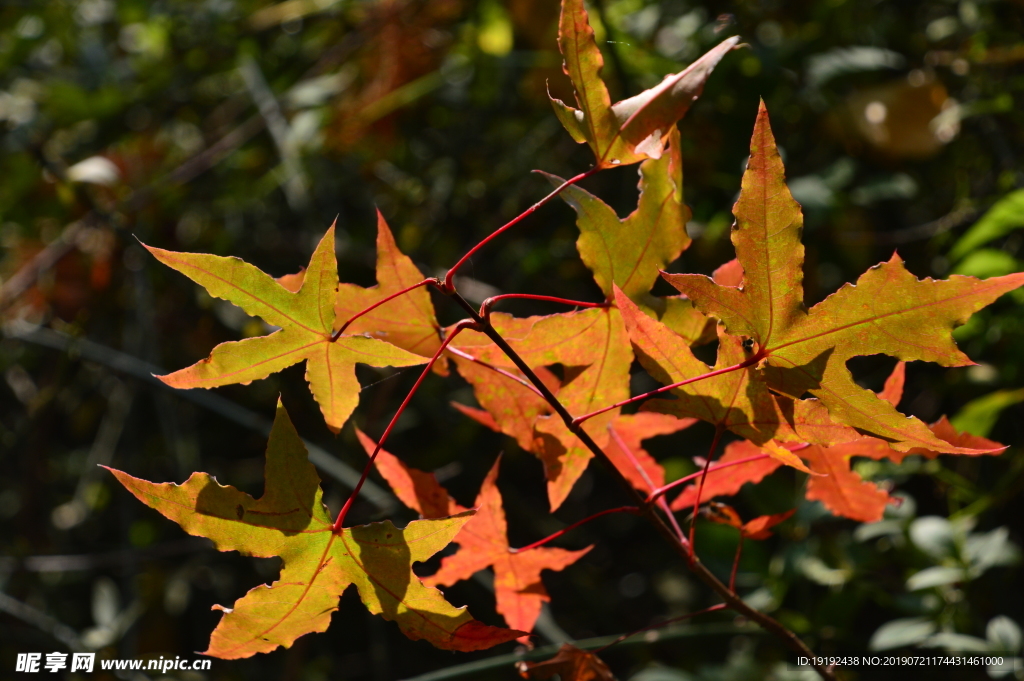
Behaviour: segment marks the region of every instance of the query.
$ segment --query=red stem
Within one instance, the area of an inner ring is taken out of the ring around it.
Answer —
[[[543,399],[543,396],[532,384],[510,372],[490,364],[465,352],[453,347],[448,347],[447,351],[459,357],[466,359],[491,370],[501,375],[517,382]]]
[[[729,587],[730,591],[735,592],[735,581],[738,567],[742,551],[744,537],[741,531],[730,576]]]
[[[566,188],[573,185],[599,171],[600,167],[596,166],[565,181],[546,196],[534,204],[512,220],[496,230],[472,248],[453,266],[446,273],[442,286],[446,292],[454,292],[454,286],[452,281],[457,271],[480,249],[501,234],[544,205]]]
[[[358,318],[364,315],[378,307],[398,297],[418,288],[429,284],[438,285],[437,278],[428,278],[418,283],[403,289],[388,296],[359,312],[347,320],[331,338],[331,342],[337,341],[341,336],[349,325]]]
[[[626,512],[640,515],[641,511],[638,507],[630,506],[624,506],[601,511],[574,523],[545,538],[521,548],[516,549],[510,548],[509,553],[518,553],[537,548],[559,537],[580,526],[597,518],[614,513]]]
[[[689,548],[689,552],[692,560],[694,554],[695,546],[695,531],[697,516],[699,510],[701,495],[710,464],[716,450],[724,429],[720,423],[716,428],[715,434],[710,447],[700,479],[693,509],[693,516],[691,520],[689,538],[690,543]]]
[[[649,496],[647,501],[650,502],[662,496],[676,487],[703,476],[703,472],[698,472],[693,474],[686,476],[655,490]],[[771,456],[767,454],[761,454],[745,458],[720,464],[707,469],[707,473],[715,472],[725,468],[763,459]]]
[[[578,425],[591,418],[616,408],[639,402],[655,395],[692,383],[716,376],[736,371],[754,365],[764,357],[759,353],[735,365],[721,369],[715,370],[705,374],[668,385],[632,398],[616,403],[593,412],[576,417],[573,421],[573,425]]]
[[[572,306],[588,308],[607,307],[610,305],[606,302],[601,302],[597,303],[580,301],[544,295],[517,293],[510,293],[490,297],[483,301],[480,310],[480,316],[488,320],[492,307],[498,302],[505,299],[521,299],[538,300],[563,304]]]
[[[645,627],[621,636],[612,642],[592,651],[595,655],[639,633],[659,628],[703,614],[724,609],[729,606],[725,603],[721,603],[702,610],[673,618]]]
[[[610,436],[615,443],[627,456],[632,464],[644,480],[652,492],[656,489],[653,482],[648,475],[637,459],[634,453],[621,436],[615,429],[613,425],[609,425],[608,428]],[[657,502],[660,509],[664,512],[680,541],[684,543],[687,541],[685,536],[667,502],[663,497],[658,497]]]
[[[406,408],[419,387],[449,343],[464,329],[476,327],[476,322],[471,320],[462,320],[456,324],[451,334],[446,337],[438,349],[429,361],[398,409],[381,436],[362,473],[361,477],[346,501],[333,525],[332,530],[336,533],[340,532],[343,522],[353,503],[357,497],[374,464],[375,459],[378,453],[383,447],[390,433],[393,429],[397,421]]]

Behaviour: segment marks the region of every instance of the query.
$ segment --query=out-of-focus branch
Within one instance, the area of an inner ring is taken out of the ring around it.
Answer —
[[[54,330],[16,321],[3,325],[4,336],[65,352],[73,353],[83,358],[128,374],[152,386],[170,390],[173,394],[214,412],[246,428],[269,435],[272,425],[271,421],[250,410],[213,393],[201,389],[185,390],[172,389],[154,376],[167,373],[159,367],[122,352],[85,339],[78,339]],[[303,440],[309,454],[310,461],[318,468],[350,489],[354,489],[360,478],[360,473],[312,442]],[[397,500],[388,492],[371,481],[365,481],[360,493],[383,513],[389,514],[398,508]]]
[[[85,649],[77,633],[71,628],[45,613],[0,591],[0,611],[16,618],[44,632],[74,652],[84,651]]]

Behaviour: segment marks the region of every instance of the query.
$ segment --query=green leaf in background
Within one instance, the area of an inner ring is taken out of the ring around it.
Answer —
[[[1000,390],[968,402],[951,420],[952,425],[959,431],[983,437],[988,435],[1003,410],[1024,400],[1024,388],[1015,390]]]
[[[1024,190],[1018,190],[1005,196],[994,205],[970,228],[961,237],[950,251],[948,257],[950,261],[956,262],[978,247],[995,239],[1008,234],[1013,230],[1024,227]]]
[[[998,249],[984,248],[972,252],[968,255],[953,269],[953,273],[985,278],[1013,273],[1021,270],[1021,264],[1010,254]]]
[[[880,627],[872,636],[868,646],[870,650],[877,651],[886,650],[916,644],[926,639],[936,632],[937,625],[928,618],[903,618],[890,621]]]

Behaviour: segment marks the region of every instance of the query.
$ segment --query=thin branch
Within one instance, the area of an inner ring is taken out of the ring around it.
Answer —
[[[623,634],[612,642],[593,651],[596,654],[601,652],[612,646],[620,643],[637,634],[661,628],[677,622],[684,621],[700,615],[724,609],[728,607],[724,602],[695,612],[686,614],[644,627],[635,631],[629,633]]]
[[[92,570],[122,565],[129,560],[145,560],[190,553],[211,547],[210,541],[204,538],[189,537],[183,539],[167,542],[144,548],[122,549],[103,553],[70,555],[42,555],[20,558],[0,557],[0,571],[13,572],[20,569],[30,572],[49,573],[57,573]]]
[[[544,660],[556,654],[561,646],[558,644],[539,647],[532,650],[494,656],[481,660],[460,664],[408,678],[403,681],[445,681],[505,667],[510,668],[516,663],[523,660]],[[679,626],[656,632],[660,641],[664,641],[712,636],[756,635],[766,633],[763,629],[750,626],[738,626],[728,623],[714,623],[698,626]],[[583,650],[592,650],[601,648],[621,637],[614,635],[580,640],[572,644]],[[624,640],[621,645],[642,645],[650,643],[647,637]]]
[[[636,403],[658,394],[664,393],[673,389],[709,378],[729,373],[746,368],[755,364],[763,359],[762,353],[758,353],[738,364],[706,373],[692,378],[677,382],[619,402],[587,414],[577,417],[572,421],[576,426],[593,417],[620,407]]]
[[[359,479],[355,485],[352,492],[341,509],[333,525],[333,530],[336,534],[342,529],[344,520],[363,486],[367,482],[367,478],[374,465],[375,458],[381,450],[399,418],[426,377],[431,371],[438,358],[442,356],[445,349],[455,338],[462,331],[468,328],[477,328],[476,322],[469,320],[462,320],[456,324],[453,330],[442,342],[440,346],[425,366],[423,371],[410,390],[380,437],[373,452],[370,456]]]
[[[557,187],[554,190],[513,219],[493,232],[473,247],[453,266],[446,273],[442,286],[445,293],[454,293],[453,278],[458,270],[478,251],[498,236],[506,231],[547,203],[565,189],[600,171],[601,167],[595,166],[589,170],[579,174],[567,180]]]
[[[555,539],[559,538],[572,530],[591,521],[604,516],[617,513],[630,513],[636,515],[640,515],[642,510],[638,507],[632,506],[626,506],[603,510],[591,515],[564,528],[542,539],[521,548],[509,549],[509,553],[519,553],[531,550],[544,545]]]
[[[211,411],[241,426],[269,436],[273,423],[256,413],[216,394],[202,389],[182,390],[171,388],[154,376],[168,373],[159,367],[122,352],[86,339],[74,338],[60,332],[19,321],[12,321],[3,326],[3,336],[65,352],[130,375],[151,386],[160,388]],[[354,488],[361,476],[357,471],[318,445],[303,439],[310,461],[322,471],[350,489]],[[390,514],[399,507],[396,497],[369,480],[361,489],[361,494],[383,513]]]
[[[70,627],[60,622],[46,613],[35,608],[4,593],[0,592],[0,611],[19,619],[47,634],[74,652],[86,651],[77,633]]]
[[[398,297],[423,286],[433,284],[438,286],[438,282],[436,278],[428,278],[411,286],[405,288],[382,299],[352,316],[332,335],[331,342],[337,341],[352,322],[382,305]]]
[[[479,326],[479,330],[487,335],[537,388],[569,429],[606,467],[630,496],[636,500],[644,516],[687,563],[692,572],[703,582],[720,596],[731,609],[755,622],[778,637],[790,648],[802,656],[814,659],[814,654],[798,636],[773,618],[751,607],[717,578],[713,573],[688,551],[688,542],[681,541],[664,521],[642,497],[586,431],[578,424],[564,406],[522,358],[496,330],[456,291],[441,289],[464,309]],[[834,671],[821,665],[814,665],[815,669],[825,681],[836,681]]]

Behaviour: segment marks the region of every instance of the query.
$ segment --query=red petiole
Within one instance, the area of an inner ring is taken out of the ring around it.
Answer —
[[[507,299],[520,299],[537,300],[558,303],[578,307],[590,308],[607,307],[610,305],[606,302],[596,303],[572,300],[558,297],[544,295],[515,293],[503,294],[491,297],[484,300],[480,308],[480,316],[485,319],[489,319],[491,309],[497,302]]]
[[[681,478],[653,491],[648,497],[647,501],[651,502],[677,487],[704,475],[704,470]],[[767,454],[761,454],[745,458],[716,465],[707,469],[708,474],[712,473],[725,468],[763,459],[770,456]]]
[[[637,507],[631,506],[625,506],[605,510],[594,514],[572,524],[545,538],[521,548],[516,549],[510,548],[509,553],[519,553],[540,547],[582,525],[600,517],[611,514],[625,512],[640,515],[642,510]]]
[[[382,305],[394,299],[425,285],[439,285],[437,278],[429,278],[396,292],[380,300],[359,312],[347,320],[331,337],[331,342],[335,342],[341,337],[344,332],[355,320]]]
[[[512,227],[547,203],[565,189],[602,170],[598,165],[589,170],[579,174],[567,180],[557,187],[550,193],[527,209],[522,213],[504,225],[493,232],[472,248],[454,265],[448,270],[441,285],[443,290],[450,293],[454,291],[453,279],[457,271],[479,250],[498,236]]]
[[[738,567],[742,552],[744,537],[741,531],[730,575],[729,588],[731,591],[735,591],[735,581]]]
[[[725,603],[721,603],[705,609],[666,620],[637,630],[621,636],[612,642],[594,650],[592,654],[597,654],[637,634],[656,629],[703,614],[725,609],[729,606]]]
[[[717,448],[724,429],[720,423],[716,429],[703,470],[700,475],[697,494],[695,498],[692,517],[689,530],[689,554],[692,560],[694,555],[695,545],[695,531],[697,515],[699,510],[701,496],[711,461]]]
[[[399,418],[406,408],[421,384],[445,349],[460,332],[468,328],[477,328],[477,323],[472,320],[462,320],[456,324],[452,331],[444,340],[431,358],[403,401],[381,436],[361,475],[359,480],[338,515],[332,527],[333,532],[337,533],[341,531],[344,520],[354,501],[357,497],[374,464],[375,458],[384,445]]]
[[[611,405],[573,419],[573,424],[578,425],[593,417],[614,409],[632,404],[679,387],[717,376],[729,373],[746,368],[755,364],[765,357],[759,353],[738,364],[706,373],[698,376],[665,386]]]

